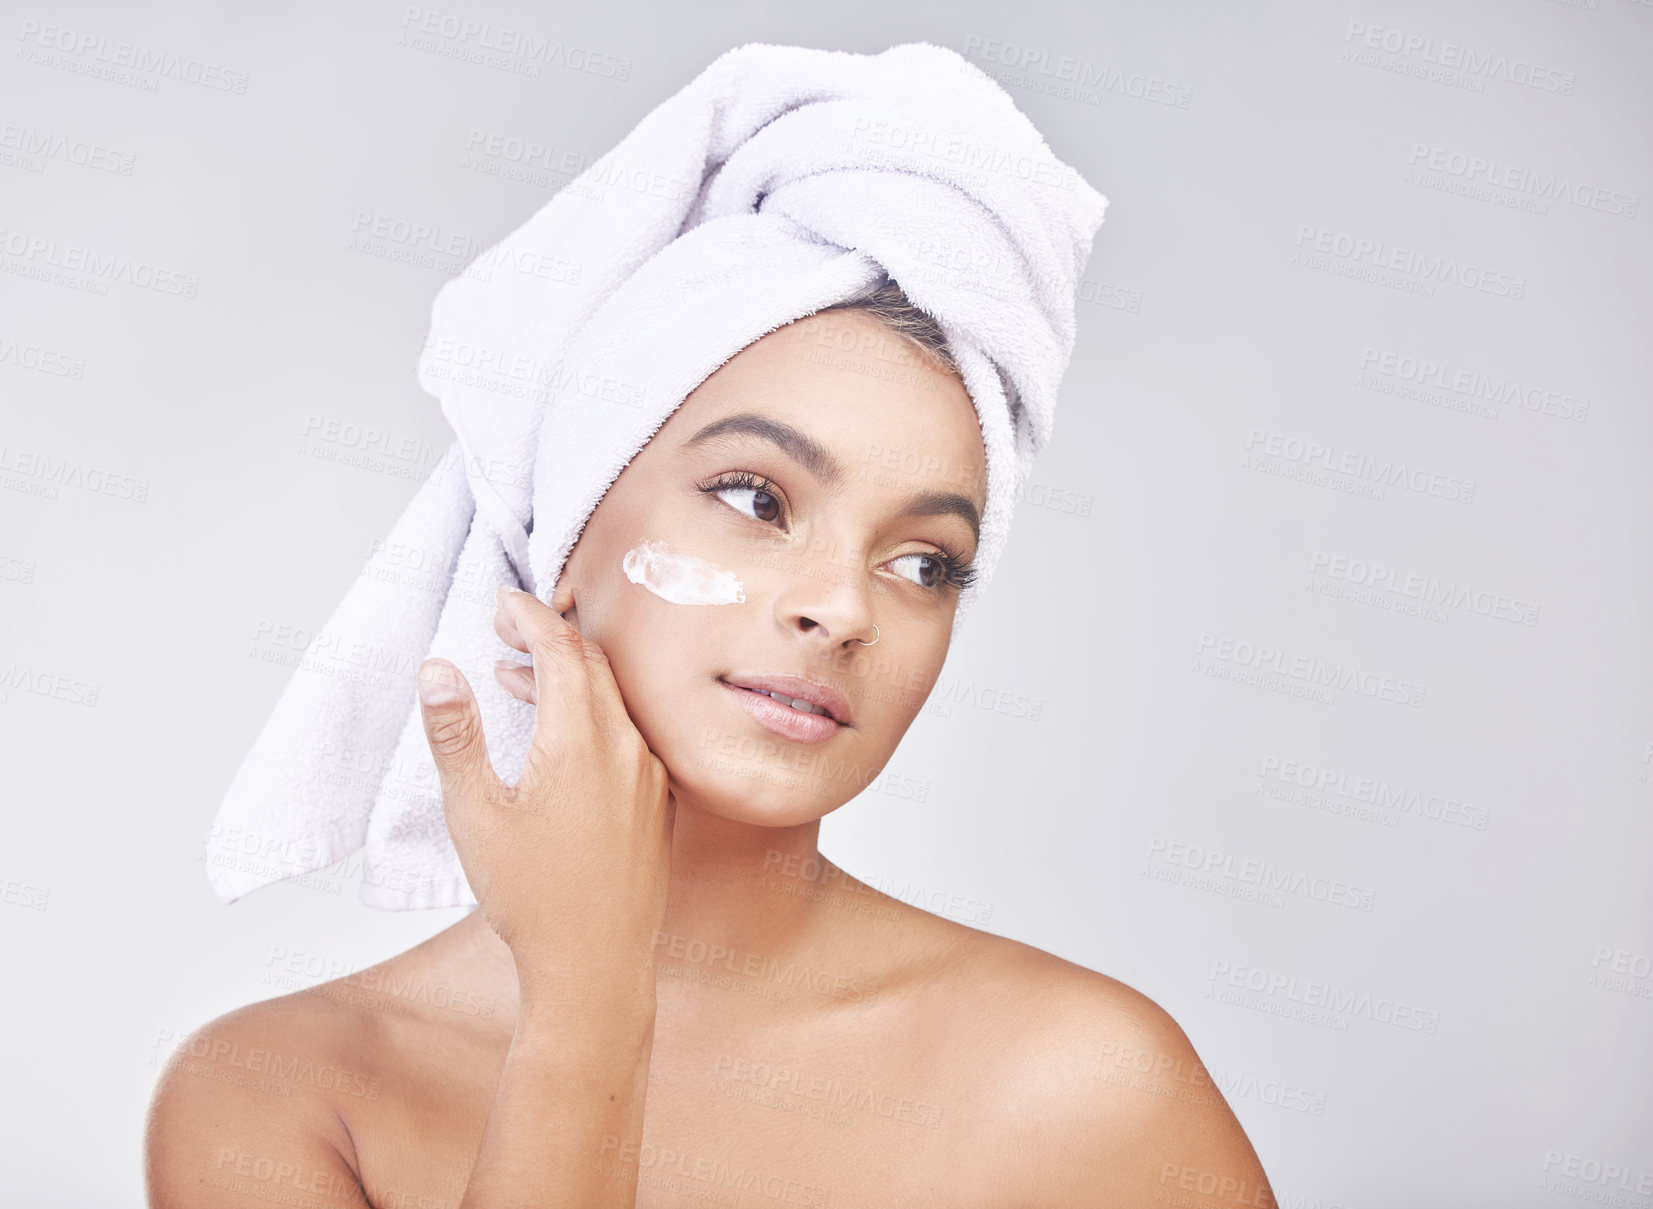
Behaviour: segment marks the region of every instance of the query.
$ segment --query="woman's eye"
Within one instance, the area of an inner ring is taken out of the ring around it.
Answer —
[[[920,586],[930,588],[936,587],[945,576],[946,568],[941,556],[925,553],[915,553],[901,556],[892,561],[892,565],[898,565],[907,560],[928,560],[928,566],[920,570],[917,578],[907,576]]]
[[[734,508],[760,521],[771,522],[780,516],[780,504],[775,496],[760,488],[738,487],[726,487],[718,490],[717,494]],[[730,501],[732,495],[738,502]]]

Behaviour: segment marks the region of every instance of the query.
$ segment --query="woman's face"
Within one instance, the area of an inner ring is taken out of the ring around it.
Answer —
[[[854,310],[812,315],[771,333],[740,352],[693,391],[615,481],[587,523],[559,580],[551,605],[606,652],[628,710],[649,746],[666,765],[677,802],[737,821],[790,827],[817,819],[855,796],[881,771],[927,697],[945,659],[958,598],[957,575],[970,569],[985,501],[985,454],[978,420],[963,383],[920,358],[908,343],[870,315]],[[740,583],[742,602],[716,604],[674,603],[626,573],[626,556],[647,541],[670,556],[704,560]],[[778,676],[798,677],[837,691],[846,721],[796,717],[789,706],[731,684]]]

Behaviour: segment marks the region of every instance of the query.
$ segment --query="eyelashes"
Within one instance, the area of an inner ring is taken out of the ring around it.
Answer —
[[[769,523],[780,515],[779,498],[775,484],[762,476],[746,471],[738,471],[718,477],[709,484],[696,484],[703,493],[720,496],[725,492],[736,491],[750,494],[755,504],[757,495],[767,495],[773,503],[773,508],[763,510],[774,512],[773,516],[753,516],[754,519]]]
[[[782,510],[777,485],[762,475],[743,470],[726,473],[695,485],[701,493],[721,499],[725,493],[742,493],[748,496],[753,508],[751,513],[743,513],[759,523],[771,524],[781,516]],[[971,561],[938,541],[938,551],[905,553],[890,561],[926,560],[940,567],[940,573],[928,580],[910,580],[919,586],[938,592],[949,586],[961,591],[975,583],[978,571]],[[769,505],[759,505],[759,497],[769,497]]]

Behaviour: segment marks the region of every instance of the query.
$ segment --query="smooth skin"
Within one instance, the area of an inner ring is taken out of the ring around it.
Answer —
[[[481,909],[422,944],[362,973],[234,1011],[202,1027],[171,1056],[151,1103],[145,1154],[150,1204],[160,1209],[286,1204],[396,1209],[706,1205],[968,1206],[1273,1206],[1259,1158],[1180,1027],[1153,1001],[1112,978],[889,898],[819,857],[818,822],[879,775],[924,702],[947,654],[958,594],[939,559],[973,557],[978,535],[955,501],[911,512],[912,496],[945,492],[985,508],[985,448],[965,387],[861,311],[836,311],[801,319],[753,343],[700,384],[619,476],[583,530],[548,604],[523,591],[500,593],[501,684],[535,714],[532,748],[515,787],[493,771],[471,688],[452,665],[432,660],[421,675],[422,716],[441,779],[448,827]],[[792,743],[756,724],[720,677],[790,673],[833,684],[849,699],[852,718],[822,744]],[[644,538],[736,571],[746,601],[721,607],[672,605],[626,579],[620,560]]]

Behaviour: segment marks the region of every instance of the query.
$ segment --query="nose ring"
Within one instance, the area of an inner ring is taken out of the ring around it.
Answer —
[[[870,643],[865,642],[864,640],[856,640],[863,645],[875,645],[880,639],[881,635],[875,622],[875,639]]]

